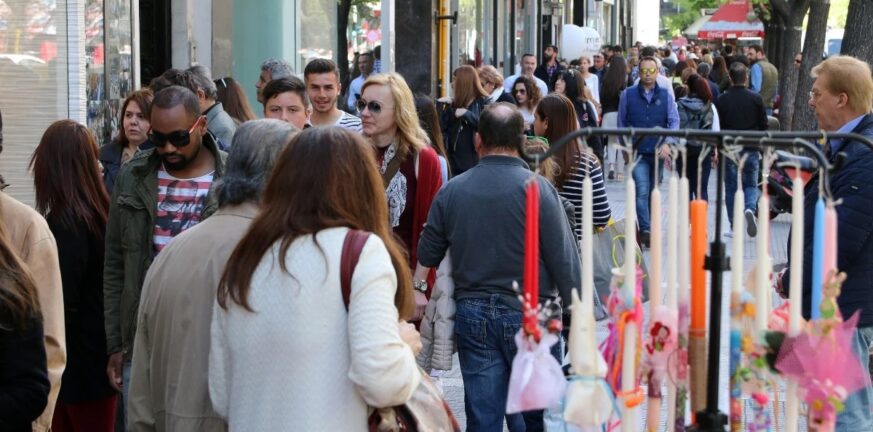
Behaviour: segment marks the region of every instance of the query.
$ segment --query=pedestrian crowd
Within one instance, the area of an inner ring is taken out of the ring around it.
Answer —
[[[564,63],[557,46],[547,45],[542,56],[522,55],[517,74],[505,77],[493,66],[462,65],[452,72],[451,97],[437,99],[414,94],[401,74],[381,72],[378,51],[355,56],[356,75],[345,87],[334,61],[313,58],[299,77],[284,60],[264,61],[256,87],[262,119],[258,119],[239,82],[230,77],[214,79],[206,66],[168,70],[123,100],[117,137],[101,146],[87,128],[71,120],[58,120],[46,130],[31,159],[35,196],[35,210],[0,192],[0,430],[110,431],[365,430],[372,412],[405,404],[424,380],[439,380],[457,352],[464,383],[467,429],[475,431],[544,431],[543,411],[505,415],[508,384],[517,347],[513,337],[522,328],[522,306],[513,284],[523,282],[526,187],[533,180],[539,189],[539,302],[553,302],[568,323],[570,290],[581,285],[579,241],[615,223],[604,185],[630,174],[636,182],[637,235],[643,248],[649,244],[649,199],[671,154],[659,138],[636,138],[623,152],[615,139],[572,140],[533,173],[522,155],[547,151],[559,138],[585,127],[735,130],[765,130],[777,105],[778,72],[757,44],[736,55],[730,45],[714,52],[700,47],[676,51],[636,45],[627,52],[619,45]],[[851,154],[829,186],[841,205],[839,267],[849,273],[840,302],[844,317],[861,309],[859,351],[873,346],[873,301],[868,294],[873,244],[867,208],[873,197],[863,181],[873,175],[873,152],[857,142],[827,142],[828,155]],[[822,130],[873,134],[873,83],[868,65],[850,57],[834,57],[815,67],[810,101]],[[695,142],[686,142],[691,198],[706,199],[710,167],[725,158],[727,208],[732,209],[733,191],[742,186],[748,235],[755,236],[760,153],[746,148],[742,167]],[[868,398],[851,396],[837,430],[873,428]],[[594,232],[582,231],[583,179],[592,179]],[[551,354],[563,359],[562,347],[556,344]]]

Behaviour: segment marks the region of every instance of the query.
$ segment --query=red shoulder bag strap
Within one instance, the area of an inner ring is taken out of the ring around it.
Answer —
[[[351,284],[353,274],[363,248],[370,234],[364,231],[349,229],[344,240],[341,256],[341,274],[340,272],[342,294],[345,307],[348,310],[350,300]]]

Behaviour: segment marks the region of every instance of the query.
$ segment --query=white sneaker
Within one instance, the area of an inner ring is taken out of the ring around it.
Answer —
[[[728,238],[733,238],[733,234],[730,230],[723,233],[723,237]]]
[[[746,227],[747,233],[752,238],[756,237],[757,231],[757,220],[754,211],[750,209],[746,209],[744,213],[746,223]]]

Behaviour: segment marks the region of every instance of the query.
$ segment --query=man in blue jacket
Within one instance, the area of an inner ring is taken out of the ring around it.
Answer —
[[[859,312],[858,333],[854,341],[854,347],[865,372],[869,374],[869,352],[873,342],[873,215],[870,211],[873,206],[873,150],[859,141],[832,139],[825,146],[825,152],[832,164],[842,152],[843,166],[829,177],[830,189],[835,200],[842,201],[836,208],[838,216],[837,269],[847,275],[837,302],[843,318],[847,319]],[[819,127],[826,132],[856,133],[873,139],[873,80],[869,64],[848,56],[833,56],[811,69],[815,79],[808,104],[814,108]],[[836,431],[873,431],[873,387],[869,386],[851,395],[845,402],[845,409],[837,418]],[[814,213],[819,187],[817,178],[805,187],[804,223],[803,317],[809,320],[811,313],[811,273]],[[782,279],[782,287],[789,287],[787,270]]]
[[[675,101],[668,91],[657,84],[657,78],[659,70],[657,61],[652,57],[644,57],[639,64],[640,77],[639,83],[626,89],[622,94],[619,102],[618,127],[653,128],[657,127],[678,130],[680,121]],[[647,137],[634,140],[633,147],[637,159],[633,169],[633,178],[636,185],[636,208],[640,242],[645,247],[649,246],[650,228],[649,197],[656,184],[654,176],[654,165],[657,159],[667,158],[669,150],[666,146],[656,149],[662,139],[658,137]]]

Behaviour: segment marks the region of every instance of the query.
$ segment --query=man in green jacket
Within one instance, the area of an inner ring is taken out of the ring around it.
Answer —
[[[123,393],[126,404],[138,307],[143,280],[147,270],[155,257],[173,237],[193,226],[213,213],[217,207],[215,199],[208,193],[212,182],[222,176],[226,154],[218,150],[217,144],[207,130],[207,119],[201,112],[197,96],[188,89],[178,86],[170,86],[156,93],[151,108],[151,131],[148,136],[156,148],[141,152],[120,169],[112,196],[106,238],[104,277],[104,301],[107,348],[110,355],[107,372],[111,385]]]

